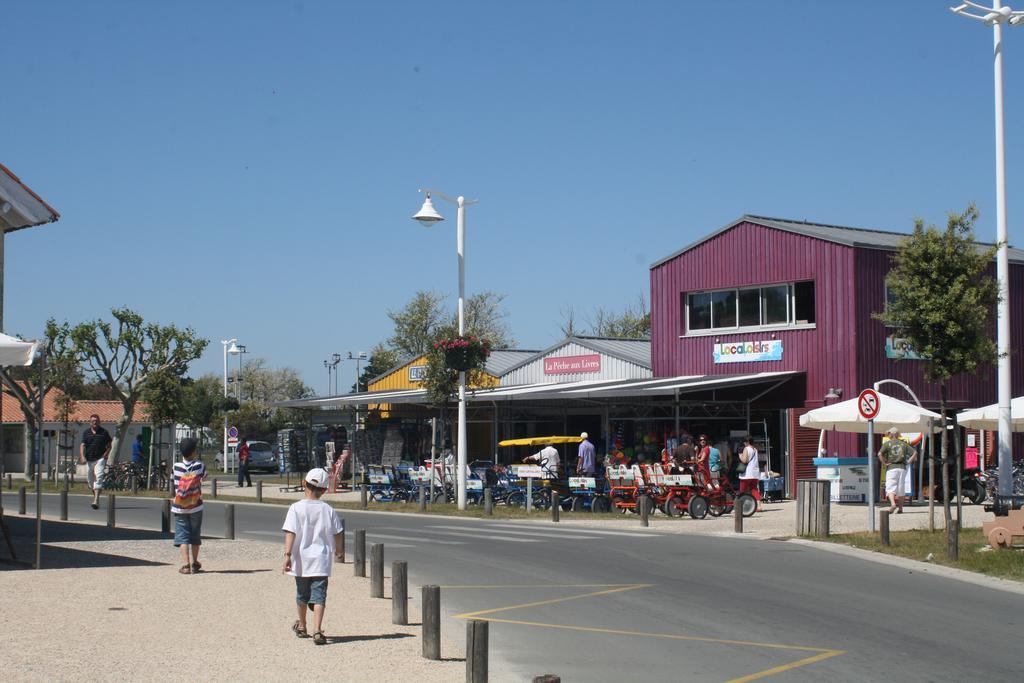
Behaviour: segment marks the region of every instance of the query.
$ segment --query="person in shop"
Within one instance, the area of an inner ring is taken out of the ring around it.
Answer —
[[[763,509],[759,487],[760,469],[757,449],[753,446],[753,440],[752,436],[745,436],[744,441],[744,446],[739,455],[739,459],[742,464],[743,468],[740,478],[739,493],[750,493],[757,502],[757,511],[762,513]]]
[[[559,474],[560,458],[558,450],[550,444],[548,444],[538,452],[523,458],[522,463],[535,462],[542,467],[543,471],[550,473],[551,478],[558,478]]]
[[[721,462],[722,458],[720,449],[714,445],[709,445],[708,458],[708,465],[712,481],[717,485],[719,481],[721,472]]]
[[[687,469],[695,458],[695,451],[691,435],[688,434],[683,436],[680,444],[673,450],[674,469],[681,472]]]
[[[596,450],[593,444],[589,440],[588,432],[582,432],[580,436],[582,440],[579,446],[577,464],[576,466],[577,476],[594,477],[596,472]]]

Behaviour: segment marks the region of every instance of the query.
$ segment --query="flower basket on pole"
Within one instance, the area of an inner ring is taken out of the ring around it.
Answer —
[[[490,351],[490,344],[487,340],[478,338],[474,336],[464,337],[457,336],[453,338],[441,340],[435,343],[434,348],[444,354],[445,364],[449,369],[457,371],[466,371],[483,368]]]

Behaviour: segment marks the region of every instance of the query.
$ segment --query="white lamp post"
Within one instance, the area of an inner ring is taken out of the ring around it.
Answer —
[[[226,400],[228,396],[228,353],[237,354],[242,353],[237,345],[237,339],[234,338],[229,340],[222,340],[223,352],[223,396]],[[223,448],[222,452],[224,473],[229,472],[228,461],[228,418],[227,413],[225,410],[223,421]]]
[[[436,210],[431,200],[431,194],[457,205],[457,245],[459,290],[458,295],[458,335],[464,335],[465,261],[465,206],[477,203],[477,200],[467,200],[462,196],[452,198],[434,190],[420,189],[427,195],[421,209],[412,217],[427,228],[445,219]],[[466,424],[465,371],[460,371],[458,375],[459,389],[457,448],[457,505],[459,510],[464,510],[466,506],[467,431]]]
[[[998,250],[997,255],[997,276],[1000,298],[997,309],[997,346],[999,355],[997,368],[998,404],[998,465],[999,495],[1012,495],[1011,359],[1009,354],[1011,341],[1010,324],[1008,242],[1006,198],[1004,122],[1001,32],[1004,23],[1014,26],[1024,24],[1024,11],[1014,11],[1009,7],[1001,6],[1001,0],[993,0],[993,7],[988,7],[968,1],[950,10],[960,15],[982,22],[993,28],[994,45],[995,136],[996,158],[996,201]]]

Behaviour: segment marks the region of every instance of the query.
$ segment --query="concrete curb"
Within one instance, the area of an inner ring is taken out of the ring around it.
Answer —
[[[801,538],[790,538],[788,542],[877,563],[916,571],[996,590],[1024,596],[1024,583],[969,571],[886,554],[835,543]]]

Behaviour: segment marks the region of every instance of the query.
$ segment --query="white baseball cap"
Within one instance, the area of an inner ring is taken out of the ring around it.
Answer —
[[[323,468],[313,468],[305,475],[305,482],[318,488],[327,488],[330,474]]]
[[[588,438],[588,433],[586,432],[582,432],[580,435],[581,438],[586,439]]]

